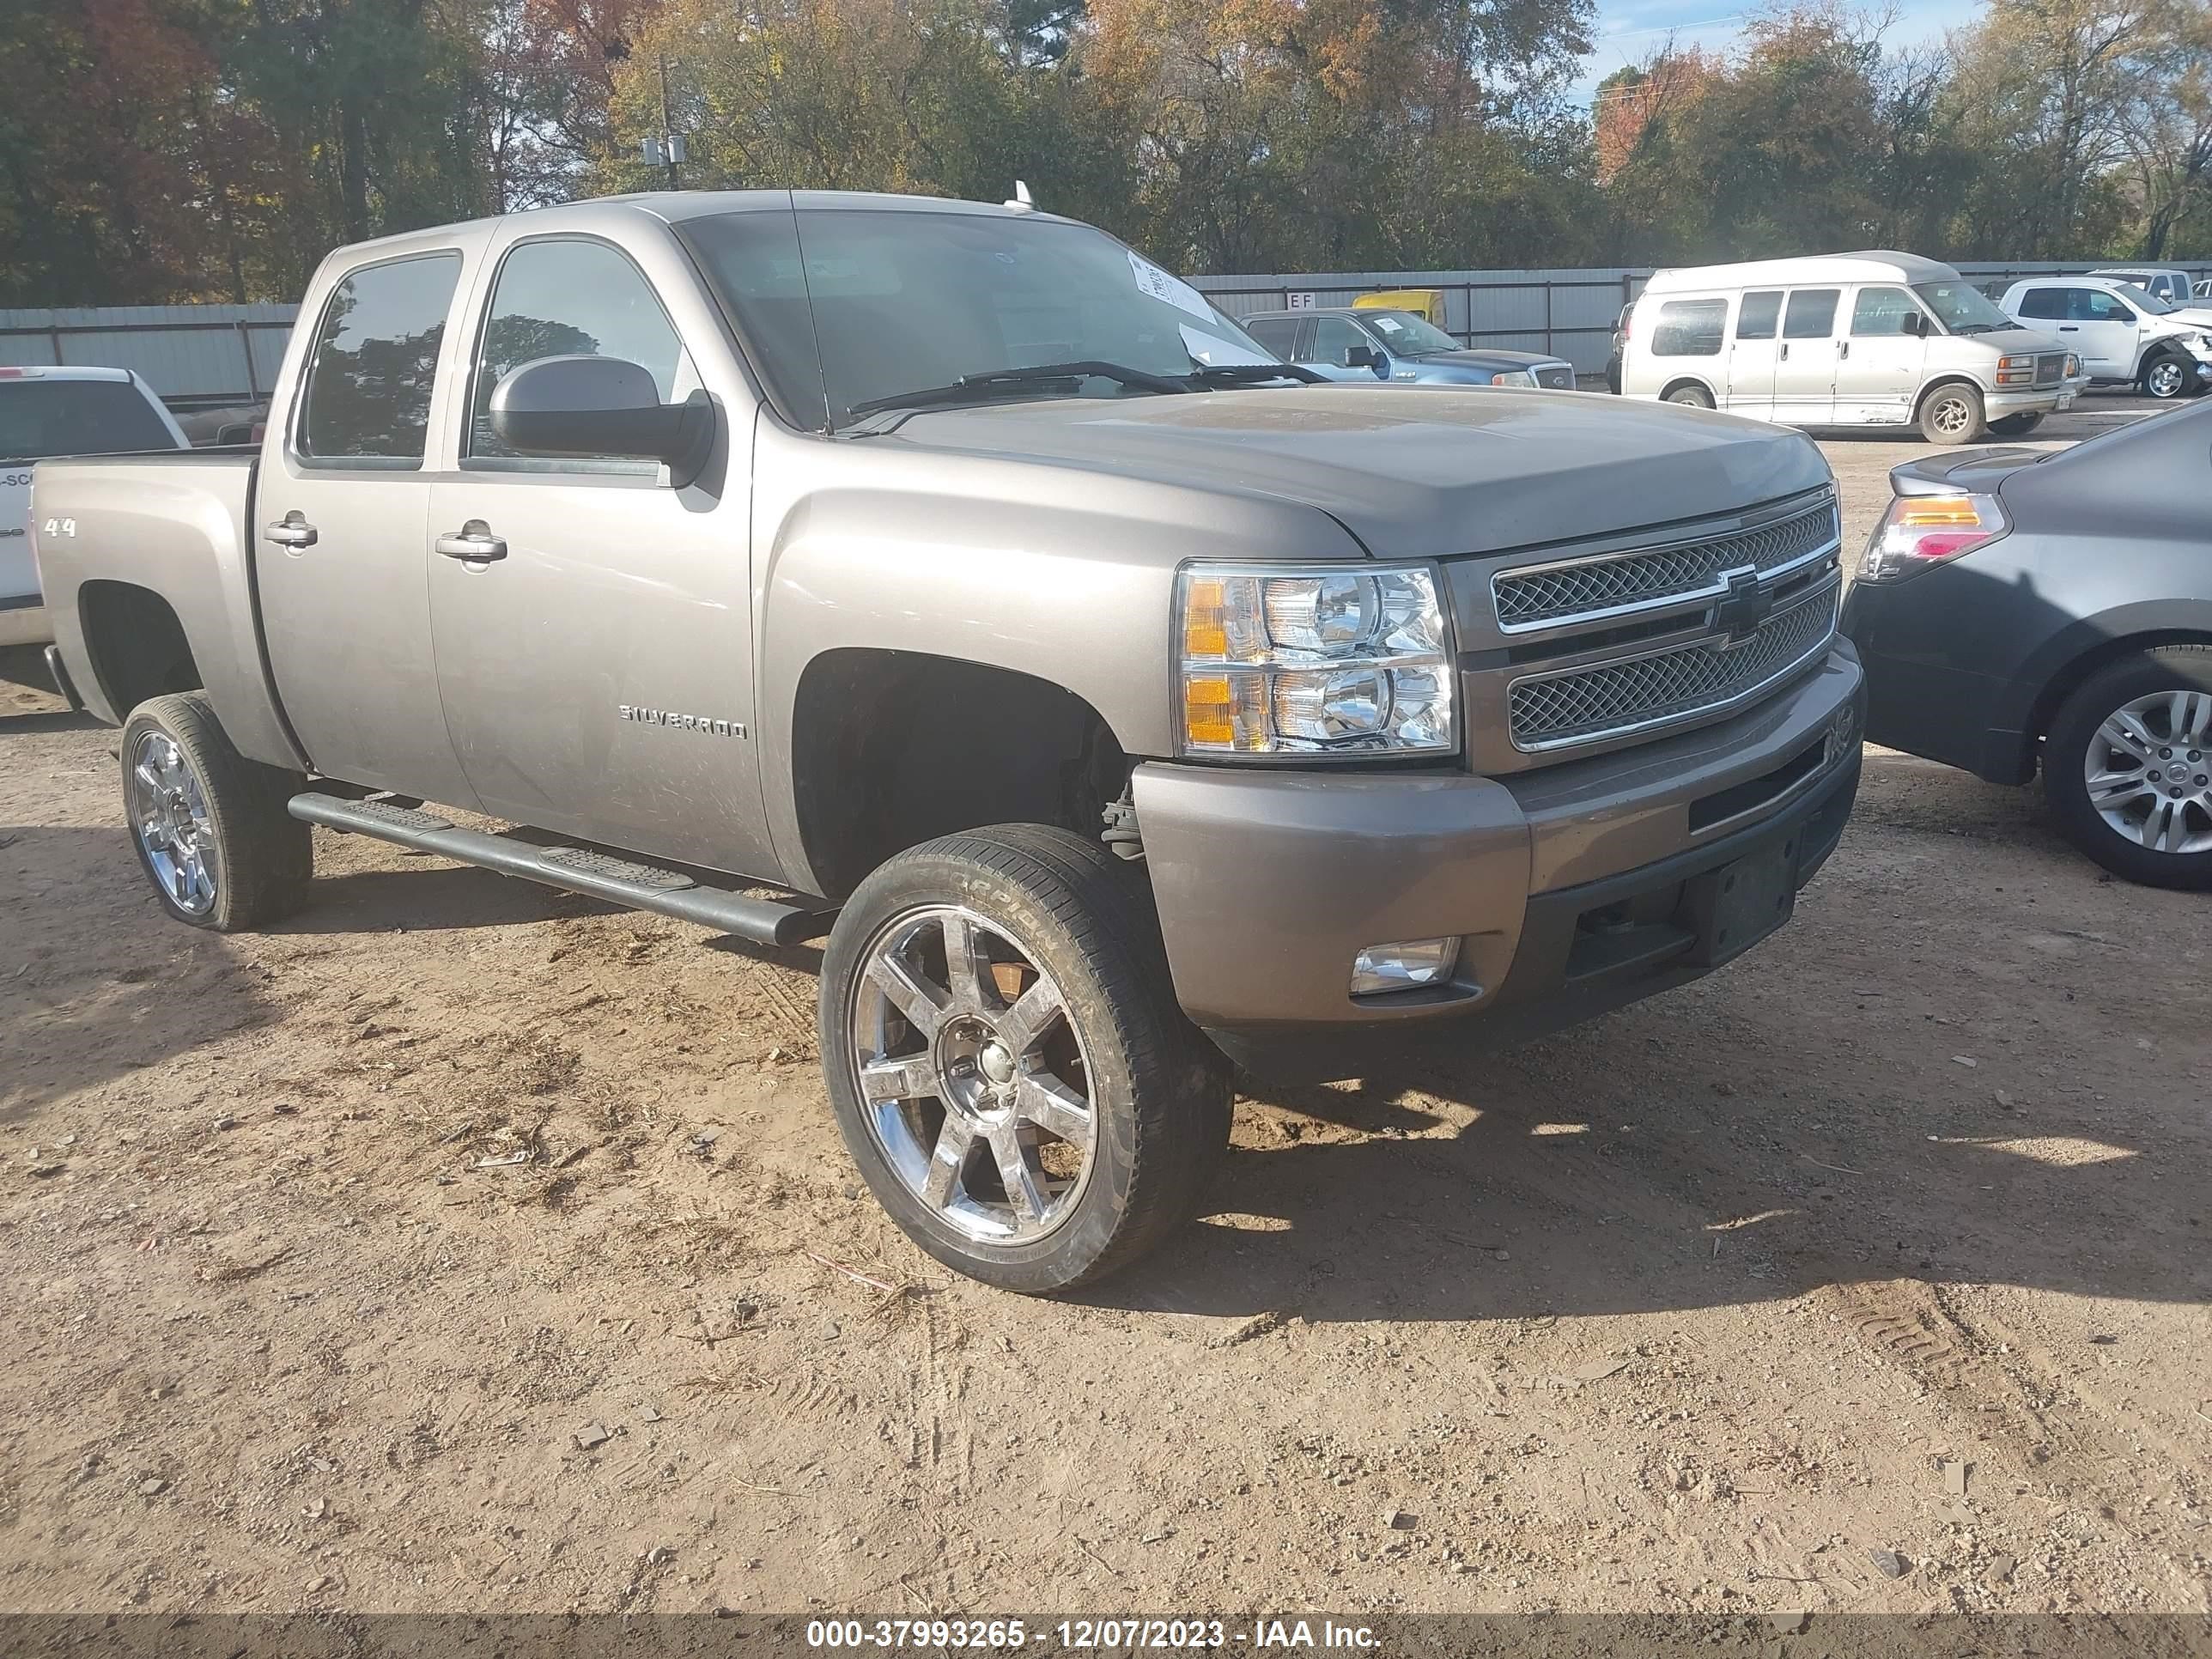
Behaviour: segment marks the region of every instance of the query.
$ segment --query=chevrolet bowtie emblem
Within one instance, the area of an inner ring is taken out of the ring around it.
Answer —
[[[1761,587],[1757,570],[1746,568],[1728,574],[1728,594],[1714,606],[1714,626],[1728,632],[1729,646],[1740,644],[1754,635],[1771,609],[1771,597]]]

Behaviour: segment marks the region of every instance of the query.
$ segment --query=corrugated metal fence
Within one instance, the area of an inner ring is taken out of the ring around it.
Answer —
[[[1467,343],[1555,354],[1588,374],[1603,369],[1615,317],[1652,274],[1650,266],[1511,270],[1292,273],[1196,278],[1194,284],[1232,317],[1300,306],[1345,306],[1365,292],[1403,288],[1442,289],[1448,330]],[[0,364],[107,366],[136,369],[173,407],[187,408],[256,402],[269,395],[297,308],[292,305],[259,304],[0,311]],[[1961,264],[1961,273],[1987,289],[2025,276],[2086,273],[2091,264]]]
[[[136,370],[171,406],[180,409],[254,403],[269,396],[298,307],[287,303],[15,310],[0,308],[0,365],[111,367]]]

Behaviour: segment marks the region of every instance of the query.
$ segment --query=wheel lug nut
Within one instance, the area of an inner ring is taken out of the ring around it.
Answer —
[[[2161,759],[2172,759],[2172,751],[2171,748],[2161,748],[2159,752]]]
[[[2179,787],[2170,789],[2171,799],[2179,799],[2182,798],[2184,791]]]
[[[2151,769],[2148,775],[2148,780],[2154,783],[2162,781],[2162,775],[2158,769]]]

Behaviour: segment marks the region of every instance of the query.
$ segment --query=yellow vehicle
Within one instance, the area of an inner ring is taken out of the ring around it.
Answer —
[[[1411,312],[1440,329],[1446,324],[1443,291],[1434,289],[1403,289],[1382,291],[1358,295],[1352,301],[1353,308],[1366,309],[1380,308]]]

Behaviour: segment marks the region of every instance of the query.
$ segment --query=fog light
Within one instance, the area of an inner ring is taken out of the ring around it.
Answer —
[[[1440,983],[1449,976],[1456,961],[1460,940],[1454,937],[1379,944],[1364,949],[1355,957],[1351,976],[1350,993],[1355,996],[1389,993]]]

